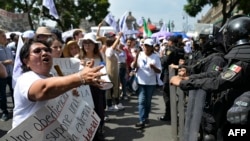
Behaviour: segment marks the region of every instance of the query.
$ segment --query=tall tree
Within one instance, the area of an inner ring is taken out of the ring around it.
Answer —
[[[250,4],[248,1],[244,0],[187,0],[188,3],[185,6],[184,4],[184,9],[187,13],[189,16],[194,17],[200,12],[201,12],[202,8],[207,5],[211,5],[214,7],[218,6],[219,3],[223,4],[222,5],[222,13],[223,17],[222,21],[222,25],[226,22],[227,18],[231,17],[232,16],[232,12],[238,5],[238,10],[243,10],[243,13],[247,14],[250,13],[250,9],[249,8]],[[230,3],[230,4],[228,7],[227,4]]]
[[[44,0],[13,0],[9,1],[0,1],[0,8],[6,10],[10,12],[21,13],[28,13],[29,17],[29,22],[32,29],[33,29],[41,23],[40,21],[43,20],[49,19],[54,21],[57,22],[58,27],[62,29],[64,31],[68,29],[73,25],[74,27],[78,27],[80,23],[81,19],[89,18],[88,19],[88,20],[93,22],[98,23],[107,15],[110,4],[109,4],[108,0],[54,0],[55,5],[58,13],[60,17],[59,19],[55,19],[53,16],[49,15],[49,10],[45,7],[42,6],[42,1]]]

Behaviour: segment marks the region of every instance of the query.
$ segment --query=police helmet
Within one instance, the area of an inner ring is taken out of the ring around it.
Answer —
[[[249,44],[250,44],[249,38],[250,32],[250,18],[246,16],[242,15],[237,15],[229,19],[229,20],[226,24],[223,31],[224,41],[225,46],[228,52],[231,48],[236,47],[240,45]]]

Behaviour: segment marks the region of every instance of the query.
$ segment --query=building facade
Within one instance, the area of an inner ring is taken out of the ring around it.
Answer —
[[[200,23],[204,23],[213,24],[219,26],[221,26],[222,21],[223,17],[222,12],[223,7],[222,3],[219,3],[218,6],[214,7],[211,7],[205,15],[201,17],[201,19],[197,22]],[[241,12],[243,11],[239,11],[236,5],[236,8],[233,10],[232,15],[237,14],[243,13]],[[228,12],[230,7],[230,2],[228,2],[226,11]],[[235,0],[233,0],[234,3]]]

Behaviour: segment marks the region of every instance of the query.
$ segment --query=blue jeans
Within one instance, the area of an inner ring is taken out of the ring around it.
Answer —
[[[138,98],[139,104],[139,118],[140,122],[144,122],[147,118],[148,120],[150,109],[151,111],[151,104],[152,96],[156,87],[156,85],[140,85],[139,83],[138,87],[138,91],[139,97],[138,96],[139,100]]]

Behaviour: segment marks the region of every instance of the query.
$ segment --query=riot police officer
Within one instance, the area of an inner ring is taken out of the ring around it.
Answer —
[[[165,114],[162,116],[157,118],[160,120],[165,121],[170,121],[170,97],[169,80],[169,71],[168,69],[169,65],[173,64],[178,65],[180,59],[184,59],[184,50],[183,48],[179,48],[175,45],[178,43],[178,39],[174,36],[170,36],[170,37],[168,40],[168,45],[165,50],[165,53],[161,59],[162,67],[164,72],[164,78],[163,83],[164,81],[163,90],[163,96],[165,104]]]
[[[223,133],[225,124],[227,112],[229,108],[233,105],[233,101],[240,95],[245,92],[250,90],[249,84],[250,74],[250,42],[249,38],[250,32],[250,17],[242,15],[238,15],[233,17],[228,21],[224,27],[223,32],[224,40],[227,53],[225,57],[228,61],[227,65],[222,72],[213,72],[203,73],[195,75],[192,75],[187,78],[183,78],[178,76],[171,77],[170,83],[174,85],[179,87],[184,90],[202,89],[208,92],[213,92],[221,94],[216,102],[215,101],[213,115],[216,122],[216,126],[217,132],[219,128]]]

